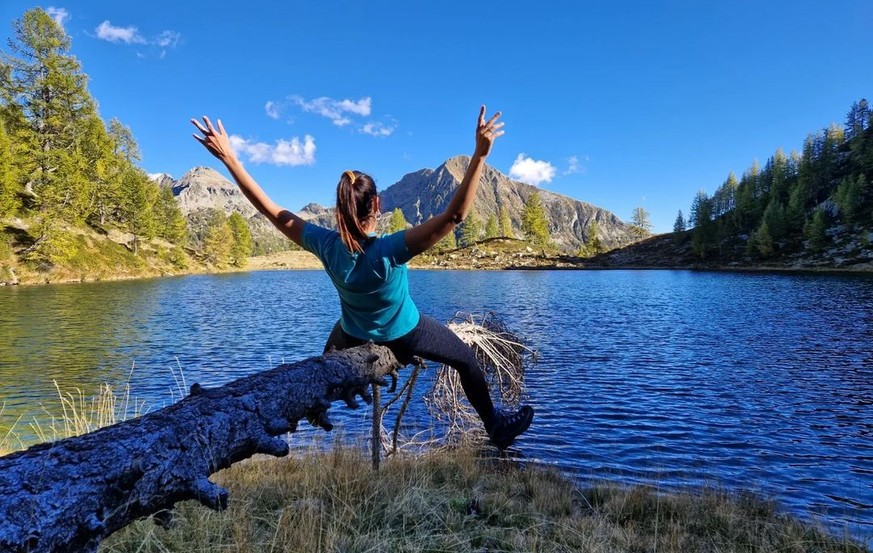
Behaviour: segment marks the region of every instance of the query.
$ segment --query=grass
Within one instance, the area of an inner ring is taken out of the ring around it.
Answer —
[[[518,551],[557,552],[815,552],[870,553],[862,545],[781,513],[776,504],[748,494],[736,495],[712,489],[666,494],[645,486],[623,487],[608,482],[585,488],[551,468],[528,464],[500,455],[492,448],[466,441],[466,446],[433,450],[418,455],[398,454],[385,459],[379,472],[372,472],[365,448],[318,442],[283,459],[258,456],[213,475],[212,479],[232,492],[229,510],[216,513],[191,500],[176,505],[173,526],[163,530],[151,520],[139,520],[106,539],[101,552],[328,552],[479,552]],[[62,411],[42,433],[44,438],[57,439],[81,433],[137,415],[142,406],[130,401],[129,388],[119,398],[107,385],[94,397],[58,391]],[[0,434],[0,453],[12,451],[12,430]]]
[[[524,465],[477,448],[445,449],[418,456],[398,456],[388,459],[379,472],[372,472],[363,449],[335,446],[331,449],[319,448],[280,460],[258,458],[240,463],[213,477],[232,492],[229,510],[218,514],[189,501],[177,506],[174,525],[166,531],[147,520],[137,522],[104,541],[102,552],[230,551],[257,552],[333,551],[340,552],[482,552],[486,551],[697,552],[862,552],[868,549],[780,514],[775,505],[751,496],[734,496],[718,491],[662,495],[647,487],[628,488],[607,484],[582,489],[552,469]]]

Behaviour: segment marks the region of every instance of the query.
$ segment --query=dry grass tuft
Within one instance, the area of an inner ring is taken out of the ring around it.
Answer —
[[[492,551],[689,552],[866,552],[863,547],[780,515],[772,504],[749,497],[736,498],[719,491],[663,496],[648,488],[624,488],[607,485],[583,490],[553,470],[519,464],[472,448],[444,449],[416,457],[391,457],[379,472],[371,471],[365,454],[358,449],[335,446],[331,451],[320,447],[296,457],[277,460],[256,457],[217,474],[215,479],[232,491],[229,511],[212,513],[193,501],[178,505],[176,526],[165,532],[149,521],[140,521],[111,537],[101,549],[105,552],[309,552],[400,552],[443,551],[455,553]]]

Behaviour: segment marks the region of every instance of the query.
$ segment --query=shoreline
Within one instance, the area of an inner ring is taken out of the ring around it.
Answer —
[[[861,266],[839,267],[816,266],[746,265],[611,265],[581,262],[569,263],[558,258],[539,257],[536,264],[513,264],[433,263],[411,262],[408,266],[410,271],[615,271],[623,270],[636,271],[674,271],[755,273],[858,275],[873,275],[873,264],[867,263]],[[322,265],[313,255],[303,251],[289,251],[251,258],[246,267],[211,270],[194,270],[148,274],[88,275],[77,277],[61,277],[53,280],[49,274],[33,280],[27,275],[13,282],[0,282],[0,288],[21,286],[66,285],[84,283],[115,282],[199,275],[212,275],[264,271],[275,271],[322,270]]]

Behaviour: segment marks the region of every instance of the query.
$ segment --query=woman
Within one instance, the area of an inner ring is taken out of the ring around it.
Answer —
[[[246,171],[231,148],[229,138],[220,120],[215,128],[205,115],[202,122],[191,120],[202,135],[194,133],[194,137],[225,165],[245,196],[262,213],[286,236],[321,260],[340,297],[342,316],[332,332],[325,350],[332,346],[340,349],[365,343],[370,340],[389,347],[402,364],[408,364],[414,356],[449,365],[458,371],[464,392],[481,419],[492,442],[500,449],[508,448],[518,435],[527,429],[533,419],[533,409],[526,405],[514,413],[495,410],[489,395],[485,378],[472,350],[444,325],[420,313],[409,295],[406,263],[438,242],[462,221],[472,206],[482,171],[495,139],[503,134],[500,112],[485,121],[485,106],[481,106],[475,137],[475,150],[463,180],[445,211],[410,229],[379,237],[375,233],[380,206],[374,182],[370,176],[357,171],[344,171],[338,184],[336,205],[337,231],[329,230],[304,221],[291,212],[275,204]]]

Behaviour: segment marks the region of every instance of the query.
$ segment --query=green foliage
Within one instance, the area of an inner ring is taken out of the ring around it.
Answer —
[[[522,231],[526,239],[532,243],[539,246],[546,246],[549,241],[549,226],[544,206],[543,205],[539,193],[535,191],[531,195],[525,204],[522,216]]]
[[[599,226],[596,220],[592,219],[587,228],[585,234],[585,240],[578,253],[579,257],[591,257],[603,253],[605,249],[599,236]]]
[[[844,223],[851,226],[855,224],[863,214],[864,202],[868,187],[865,176],[862,174],[856,178],[848,177],[844,177],[834,194],[834,198],[839,210],[842,219]]]
[[[454,231],[452,231],[445,236],[434,246],[437,251],[444,251],[453,250],[458,247],[457,242]]]
[[[649,212],[640,206],[634,209],[631,217],[632,232],[636,235],[638,239],[645,238],[651,234],[652,225],[650,221],[650,216]]]
[[[232,243],[230,251],[230,259],[233,266],[240,267],[245,267],[249,257],[252,253],[253,249],[252,238],[251,232],[247,223],[240,213],[235,212],[230,215],[228,220],[228,224],[230,228],[232,237]]]
[[[769,230],[768,224],[765,220],[757,230],[750,235],[748,245],[749,253],[764,258],[769,258],[774,254],[775,250],[774,242]]]
[[[20,140],[21,169],[29,178],[28,192],[39,210],[75,220],[82,219],[89,204],[92,183],[87,174],[91,161],[84,156],[88,123],[97,110],[86,88],[87,79],[75,57],[69,54],[70,40],[61,27],[42,9],[35,7],[14,23],[15,37],[10,43],[11,53],[0,54],[0,73],[3,77],[2,90],[4,105],[20,112],[22,126],[17,130],[16,141]]]
[[[460,227],[460,246],[469,246],[475,244],[479,239],[482,231],[480,221],[472,210],[463,221]]]
[[[829,223],[827,215],[825,211],[821,209],[817,209],[814,214],[810,222],[805,226],[804,233],[809,243],[809,249],[814,252],[822,252],[829,242],[829,238],[826,233]]]
[[[502,206],[499,211],[499,216],[500,232],[503,237],[516,238],[512,228],[512,222],[507,210]]]
[[[33,245],[25,251],[24,260],[35,266],[40,270],[46,270],[56,265],[65,265],[78,254],[78,246],[76,240],[68,231],[61,229],[57,221],[51,217],[41,217],[31,229],[31,233],[35,240]]]
[[[678,212],[677,217],[674,223],[673,232],[684,232],[686,229],[686,222],[681,209]]]
[[[487,239],[500,237],[501,235],[498,225],[497,217],[493,214],[491,214],[488,219],[485,226],[485,238]]]
[[[187,222],[174,196],[171,188],[167,187],[158,187],[158,195],[153,209],[157,235],[175,244],[182,244],[187,236]]]
[[[705,259],[713,247],[715,238],[715,225],[713,221],[713,200],[702,190],[697,193],[691,207],[689,221],[693,228],[692,237],[692,251],[701,258]]]
[[[231,260],[233,241],[233,234],[227,217],[223,211],[216,210],[209,219],[205,231],[203,245],[203,254],[206,261],[220,268],[227,267]]]
[[[408,223],[401,209],[398,207],[393,210],[391,216],[389,224],[388,233],[392,233],[407,229]]]
[[[121,208],[123,215],[123,219],[129,231],[134,234],[134,254],[138,253],[139,245],[142,239],[150,239],[156,237],[156,220],[153,208],[157,201],[159,193],[157,185],[148,178],[142,171],[131,167],[125,173],[123,177],[122,200]]]
[[[801,153],[793,152],[787,157],[780,148],[761,169],[755,162],[739,181],[732,175],[718,189],[711,199],[707,214],[712,225],[701,224],[695,211],[702,204],[697,197],[688,221],[695,229],[692,238],[694,250],[703,256],[715,243],[724,244],[745,233],[750,235],[748,250],[756,255],[775,256],[807,247],[812,251],[821,251],[828,242],[827,225],[835,223],[821,209],[831,201],[837,206],[839,221],[845,224],[850,232],[864,234],[873,222],[873,197],[865,176],[873,170],[873,116],[867,101],[863,99],[853,105],[847,116],[845,128],[835,124],[806,136]]]

